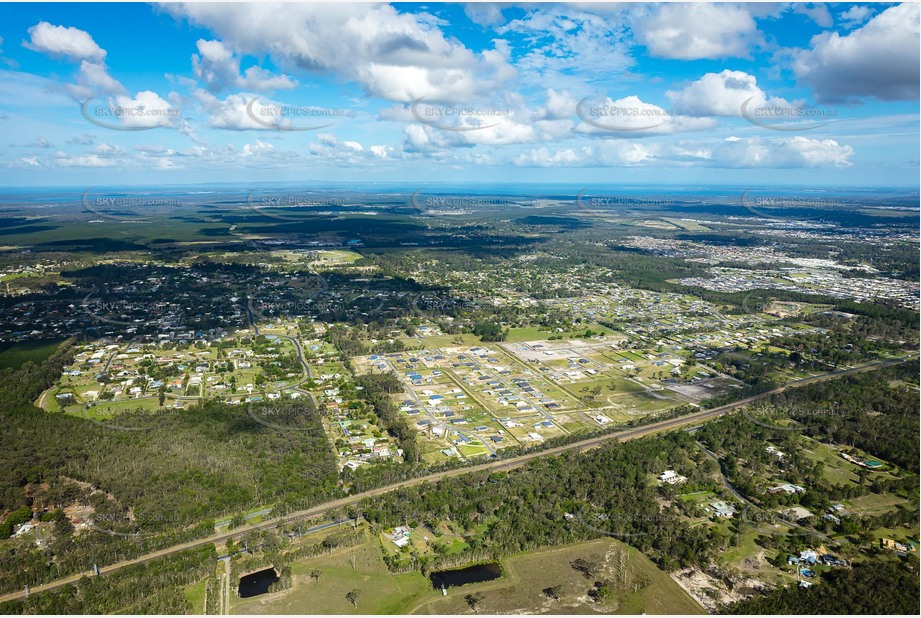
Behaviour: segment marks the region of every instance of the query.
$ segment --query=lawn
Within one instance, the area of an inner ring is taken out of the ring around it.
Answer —
[[[406,613],[426,597],[434,597],[439,594],[427,579],[418,572],[395,575],[388,571],[383,560],[379,541],[373,540],[361,546],[339,550],[327,555],[292,564],[294,586],[286,591],[243,600],[233,595],[231,601],[231,613],[246,614],[361,614]],[[352,590],[360,590],[357,606],[353,606],[345,597]],[[318,583],[311,578],[310,574],[315,568],[323,571]],[[349,560],[354,556],[354,568]]]
[[[183,590],[186,600],[188,600],[191,606],[190,614],[205,614],[204,607],[206,584],[206,580],[188,586]]]
[[[57,339],[53,340],[27,341],[0,345],[0,369],[19,369],[24,363],[30,361],[38,365],[52,355],[64,339]]]

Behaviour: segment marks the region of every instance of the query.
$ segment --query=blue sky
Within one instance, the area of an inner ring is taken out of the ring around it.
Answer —
[[[7,186],[76,186],[90,184],[174,184],[212,182],[360,182],[593,183],[712,185],[917,186],[919,175],[919,8],[917,4],[644,4],[233,4],[0,4],[0,182]]]

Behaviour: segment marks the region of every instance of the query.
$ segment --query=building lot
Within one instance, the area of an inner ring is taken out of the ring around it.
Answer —
[[[403,392],[393,397],[403,413],[413,422],[425,441],[427,458],[434,460],[490,454],[511,446],[532,446],[554,437],[596,430],[612,423],[624,422],[718,395],[734,382],[700,366],[689,372],[682,368],[686,361],[673,355],[615,349],[616,343],[588,340],[563,340],[454,346],[353,358],[358,373],[394,371],[403,384]]]

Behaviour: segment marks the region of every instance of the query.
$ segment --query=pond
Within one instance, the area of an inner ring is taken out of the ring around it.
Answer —
[[[238,592],[240,598],[248,598],[267,593],[271,584],[279,581],[278,575],[274,568],[269,568],[240,577]]]
[[[430,574],[430,579],[433,585],[437,589],[448,588],[454,586],[461,586],[466,584],[490,581],[498,578],[502,576],[502,571],[498,562],[475,565],[461,569],[438,571]]]

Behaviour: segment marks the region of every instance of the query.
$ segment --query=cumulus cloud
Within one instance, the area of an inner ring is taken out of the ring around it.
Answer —
[[[245,92],[229,95],[223,100],[200,88],[192,93],[209,116],[208,122],[210,127],[237,131],[254,130],[294,131],[315,130],[336,124],[348,116],[346,110],[332,109],[315,106],[289,106],[262,98],[254,94]]]
[[[838,18],[843,26],[849,29],[859,26],[866,22],[873,13],[873,11],[870,7],[863,5],[853,5],[847,10],[841,13]]]
[[[576,108],[583,122],[577,128],[577,132],[593,134],[629,133],[636,136],[669,134],[678,132],[699,130],[711,127],[716,123],[711,119],[675,114],[659,106],[642,101],[639,97],[633,95],[614,100],[609,97],[595,102],[590,98],[581,100]]]
[[[646,46],[651,56],[686,60],[737,57],[747,57],[752,44],[760,42],[760,36],[754,19],[747,6],[730,4],[674,3],[664,3],[636,8],[638,13],[633,24],[634,37],[642,44]]]
[[[884,100],[916,100],[919,95],[919,63],[921,32],[919,25],[919,4],[905,3],[890,8],[871,19],[866,25],[843,36],[836,32],[826,32],[813,37],[810,49],[802,50],[794,57],[793,69],[797,78],[809,85],[820,102],[847,102],[866,97]]]
[[[517,156],[514,161],[515,165],[523,167],[588,167],[611,166],[632,166],[652,161],[655,157],[648,147],[639,144],[610,140],[602,143],[574,148],[566,148],[553,151],[546,147],[541,147],[524,152]]]
[[[95,137],[91,134],[85,133],[79,136],[74,136],[68,139],[67,142],[68,144],[79,145],[92,145],[95,141]]]
[[[96,154],[71,156],[64,153],[58,153],[54,160],[55,165],[59,167],[77,167],[100,168],[115,167],[119,165],[119,161],[115,159],[106,157]]]
[[[719,73],[707,73],[697,80],[687,84],[679,90],[668,90],[665,95],[672,101],[672,106],[676,112],[696,116],[740,116],[743,104],[747,102],[750,108],[762,107],[767,104],[786,107],[791,105],[782,98],[773,97],[769,98],[763,90],[757,86],[757,77],[744,72],[726,69]]]
[[[676,142],[643,144],[621,140],[609,140],[576,148],[566,148],[553,151],[544,146],[517,155],[514,163],[519,166],[544,167],[595,167],[618,166],[687,166],[725,168],[768,168],[781,169],[792,168],[849,167],[853,148],[830,139],[822,140],[797,136],[792,138],[775,139],[730,137],[719,141],[685,140]]]
[[[429,106],[418,105],[414,111],[410,109],[391,108],[382,113],[382,117],[391,120],[402,120],[409,123],[404,129],[404,150],[408,152],[444,153],[449,148],[467,148],[479,145],[491,146],[555,141],[572,136],[576,109],[575,100],[569,92],[547,89],[545,104],[532,109],[520,94],[507,92],[502,95],[502,100],[492,105],[475,105],[459,108],[446,108],[432,107],[437,112],[447,112],[471,110],[473,114],[460,113],[428,114]]]
[[[730,137],[718,143],[710,152],[710,159],[721,167],[744,168],[791,168],[848,167],[852,164],[849,159],[853,154],[853,148],[847,145],[842,145],[832,139],[815,139],[797,136],[792,138],[780,139],[746,138]]]
[[[250,90],[265,91],[294,88],[298,82],[285,75],[276,75],[271,72],[256,66],[250,67],[241,76],[240,71],[240,60],[220,41],[199,39],[196,44],[199,53],[192,55],[193,73],[197,79],[203,82],[208,90],[215,93],[231,87],[237,87]]]
[[[473,52],[454,39],[446,38],[434,23],[420,15],[401,13],[394,7],[384,4],[242,4],[229,11],[220,4],[167,4],[164,9],[214,31],[224,43],[237,53],[257,56],[269,54],[276,63],[319,74],[333,73],[362,85],[368,93],[395,101],[409,102],[419,98],[442,101],[467,99],[480,92],[486,92],[500,84],[513,72],[502,54]]]
[[[464,4],[464,11],[468,18],[478,25],[486,27],[496,26],[506,22],[501,10],[509,5],[493,2],[469,2]]]
[[[125,94],[125,88],[121,83],[110,75],[105,64],[89,62],[85,60],[81,62],[76,84],[70,84],[66,87],[69,94],[75,99],[84,100],[102,95]]]
[[[364,162],[385,160],[392,157],[396,152],[394,148],[384,145],[372,145],[368,149],[358,142],[350,140],[341,140],[333,134],[322,133],[317,135],[316,141],[310,144],[308,149],[310,154],[327,162],[342,164],[355,164]]]
[[[100,62],[106,57],[106,51],[99,47],[88,32],[73,27],[57,26],[43,21],[28,29],[30,41],[22,43],[24,47],[55,57],[62,57],[72,60],[87,60]]]
[[[795,13],[805,15],[819,26],[824,28],[831,27],[834,22],[830,12],[825,4],[815,3],[801,3],[797,2],[792,4],[792,8]]]

